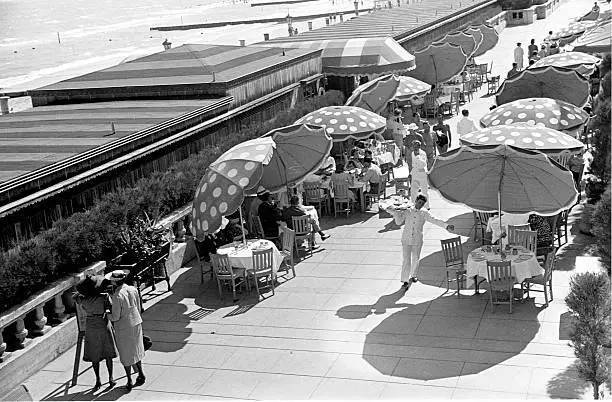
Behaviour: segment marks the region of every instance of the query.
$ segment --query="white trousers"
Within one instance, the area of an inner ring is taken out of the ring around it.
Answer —
[[[402,240],[403,259],[402,263],[401,282],[409,282],[410,278],[417,276],[421,251],[423,244],[406,244],[404,240]]]
[[[418,195],[418,190],[420,189],[422,194],[428,198],[428,186],[427,177],[425,176],[415,175],[417,176],[412,176],[410,192],[411,196],[412,203],[414,204]],[[429,208],[429,199],[425,205],[426,208]]]

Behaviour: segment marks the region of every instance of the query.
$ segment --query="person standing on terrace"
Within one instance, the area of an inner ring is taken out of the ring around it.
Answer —
[[[469,117],[469,111],[466,109],[462,109],[462,117],[457,124],[457,134],[460,136],[472,132],[480,130],[474,120]]]
[[[535,43],[535,39],[531,39],[530,43],[528,46],[528,54],[531,57],[534,53],[535,51],[537,54],[538,48],[538,47]]]
[[[404,224],[401,241],[403,253],[402,268],[400,280],[403,282],[403,286],[406,290],[411,282],[418,282],[417,278],[421,251],[423,244],[423,228],[426,221],[433,223],[450,231],[454,230],[454,226],[434,217],[428,211],[421,209],[428,201],[427,197],[421,194],[415,199],[414,206],[406,209],[390,210],[390,212],[393,216],[396,224],[400,225]]]
[[[444,123],[442,116],[438,116],[437,120],[437,124],[432,127],[435,134],[436,139],[436,143],[438,147],[438,152],[442,153],[446,152],[451,144],[452,139],[450,127],[449,125]]]
[[[514,61],[517,65],[517,69],[520,70],[518,71],[523,70],[524,62],[524,50],[521,43],[517,43],[517,47],[514,50]]]

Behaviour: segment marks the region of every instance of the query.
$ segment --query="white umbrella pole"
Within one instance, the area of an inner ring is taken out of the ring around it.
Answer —
[[[502,217],[501,206],[501,192],[499,188],[498,190],[498,195],[497,193],[498,199],[498,207],[499,219],[500,233],[503,233]],[[500,247],[502,247],[504,246],[503,242],[504,238],[502,237],[500,237]]]
[[[239,213],[240,217],[241,227],[243,242],[244,247],[248,246],[247,245],[245,232],[244,227],[244,222],[243,220],[242,209],[240,205],[239,209]]]

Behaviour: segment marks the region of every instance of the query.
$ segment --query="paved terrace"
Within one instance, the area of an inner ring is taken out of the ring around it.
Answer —
[[[243,399],[354,399],[591,398],[591,388],[577,377],[572,349],[568,345],[568,313],[563,301],[571,274],[588,267],[588,240],[573,229],[568,242],[558,253],[559,263],[553,276],[554,301],[545,309],[542,295],[516,306],[511,316],[503,305],[491,313],[486,292],[475,296],[472,289],[465,290],[461,299],[445,291],[440,240],[454,235],[427,223],[418,284],[413,284],[406,293],[400,291],[401,231],[390,220],[372,212],[344,218],[321,220],[327,232],[332,235],[315,254],[296,265],[297,277],[282,277],[275,293],[258,303],[254,295],[243,295],[237,304],[219,301],[215,283],[200,284],[198,268],[186,267],[172,275],[172,293],[149,293],[143,328],[155,342],[143,361],[148,382],[125,395],[123,369],[115,359],[115,371],[120,386],[91,393],[95,375],[83,362],[77,386],[69,388],[75,348],[55,360],[26,382],[34,398],[50,400],[133,400],[238,398]],[[516,41],[540,40],[549,29],[555,29],[592,6],[590,0],[566,2],[552,17],[526,27],[506,29],[501,36],[499,45],[482,59],[495,60],[494,71],[505,76]],[[474,247],[472,213],[466,208],[449,204],[431,190],[432,213],[455,224],[455,233],[462,236],[466,252]],[[477,98],[468,106],[476,118],[485,113],[494,99]],[[570,219],[570,226],[582,208],[576,207]],[[456,117],[449,122],[455,128]]]

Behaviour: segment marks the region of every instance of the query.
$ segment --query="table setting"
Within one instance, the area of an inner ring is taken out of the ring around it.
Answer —
[[[283,260],[283,258],[276,246],[271,241],[262,239],[252,239],[246,241],[246,247],[240,240],[220,247],[217,251],[218,254],[224,254],[228,256],[231,265],[235,268],[241,268],[252,271],[253,267],[252,259],[253,251],[259,251],[272,248],[273,254],[273,271],[276,273],[281,265]]]

